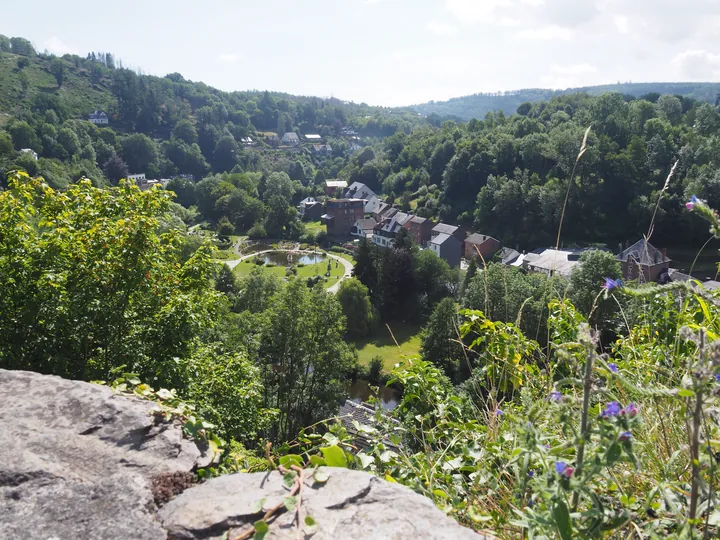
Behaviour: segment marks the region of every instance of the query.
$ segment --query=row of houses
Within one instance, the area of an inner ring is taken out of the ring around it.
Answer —
[[[336,237],[354,236],[367,239],[380,248],[391,248],[399,230],[406,229],[419,247],[431,250],[453,267],[460,266],[462,259],[480,258],[485,261],[496,260],[528,271],[570,277],[573,269],[580,264],[581,255],[587,250],[595,248],[561,249],[546,248],[524,253],[505,247],[495,238],[479,233],[467,235],[461,227],[443,223],[436,223],[429,219],[400,211],[383,201],[366,185],[356,182],[348,186],[346,182],[329,180],[326,184],[326,194],[342,192],[342,197],[329,199],[323,211],[322,204],[312,199],[303,200],[304,213],[312,213],[311,219],[315,220],[321,212],[320,219],[327,227],[328,235]],[[623,278],[628,281],[635,280],[664,283],[691,278],[669,267],[672,261],[665,250],[656,248],[643,238],[625,249],[620,248],[617,257],[621,267]],[[707,282],[712,289],[715,282]]]
[[[490,259],[500,248],[500,242],[489,236],[475,233],[468,237],[462,227],[441,223],[436,223],[430,219],[403,212],[385,202],[366,185],[358,182],[348,185],[340,181],[327,181],[326,186],[326,193],[342,193],[341,197],[328,200],[321,220],[327,227],[327,231],[330,236],[339,237],[353,236],[367,239],[380,248],[391,248],[400,229],[406,229],[417,245],[422,248],[431,250],[453,267],[459,267],[463,257],[470,258],[480,255]]]

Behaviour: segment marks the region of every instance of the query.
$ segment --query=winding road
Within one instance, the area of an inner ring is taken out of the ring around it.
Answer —
[[[353,264],[347,260],[341,257],[326,252],[323,254],[331,259],[339,261],[343,266],[345,271],[343,276],[332,286],[326,289],[326,291],[334,294],[338,291],[340,283],[346,279],[352,276]],[[232,270],[241,262],[259,255],[271,252],[287,252],[311,254],[314,252],[312,251],[304,251],[297,249],[270,249],[261,251],[242,256],[236,260],[226,260],[225,262]]]

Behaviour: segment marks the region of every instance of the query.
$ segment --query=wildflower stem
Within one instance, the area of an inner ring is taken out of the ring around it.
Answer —
[[[693,414],[693,424],[690,449],[691,453],[692,477],[691,496],[689,514],[689,519],[693,521],[696,517],[699,495],[700,473],[699,450],[700,427],[702,416],[703,394],[700,385],[696,385],[695,406]],[[705,332],[700,328],[699,337],[699,351],[701,364],[704,364],[705,348]]]
[[[576,474],[579,479],[582,473],[585,447],[585,443],[588,437],[588,421],[590,400],[590,396],[592,385],[593,351],[591,350],[592,342],[586,345],[588,348],[586,360],[583,390],[583,401],[581,422],[580,435],[576,455]],[[573,495],[572,506],[572,511],[575,512],[579,501],[579,490],[575,490]]]

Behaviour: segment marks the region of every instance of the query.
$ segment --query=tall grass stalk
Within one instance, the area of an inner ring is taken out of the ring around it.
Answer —
[[[579,161],[587,149],[587,140],[591,129],[591,125],[586,129],[579,152],[576,158],[568,185],[561,214],[555,249],[558,250],[559,248],[560,241],[563,223],[571,187],[573,184],[576,171]]]

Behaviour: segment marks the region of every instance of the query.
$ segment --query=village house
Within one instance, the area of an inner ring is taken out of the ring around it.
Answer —
[[[625,250],[621,252],[618,257],[621,267],[623,279],[628,281],[638,279],[644,282],[655,282],[660,280],[664,274],[667,274],[672,260],[668,258],[665,250],[660,250],[651,245],[643,238]]]
[[[268,145],[274,148],[278,148],[281,144],[281,141],[277,134],[271,133],[273,134],[270,134],[266,135],[265,140]]]
[[[364,217],[364,202],[360,199],[329,199],[326,204],[326,214],[321,216],[321,221],[327,228],[328,235],[337,237],[350,236],[353,228],[356,222]]]
[[[299,215],[303,221],[318,221],[324,213],[324,208],[323,204],[312,197],[308,197],[300,202],[297,207]]]
[[[455,237],[462,244],[466,237],[466,233],[459,227],[442,223],[440,223],[433,227],[432,232],[432,238],[433,238],[440,234],[447,234]]]
[[[313,143],[321,143],[322,139],[321,135],[317,134],[305,134],[304,137],[308,142]]]
[[[294,147],[298,147],[300,143],[298,135],[294,132],[286,132],[282,138],[282,144]]]
[[[482,260],[489,261],[492,257],[500,248],[500,242],[496,239],[489,236],[478,233],[473,233],[464,240],[464,257],[469,260],[476,257],[482,257]]]
[[[583,250],[564,250],[547,249],[537,252],[529,253],[525,255],[522,264],[525,269],[531,272],[543,273],[547,275],[561,275],[565,277],[570,277],[573,268],[578,265],[580,256]]]
[[[384,217],[389,217],[388,214],[392,208],[389,204],[385,202],[375,195],[366,200],[365,207],[365,213],[371,216],[377,220],[380,220]]]
[[[380,247],[392,247],[396,235],[413,216],[402,212],[397,212],[391,217],[387,217],[375,226],[373,233],[373,243]]]
[[[103,111],[99,110],[95,110],[95,111],[89,114],[88,119],[91,123],[98,125],[106,125],[110,122],[107,116]]]
[[[247,136],[249,137],[242,137],[240,141],[243,146],[247,147],[251,147],[255,145],[254,141],[251,137]]]
[[[521,263],[516,266],[521,266],[525,255],[521,255],[516,249],[505,247],[496,253],[495,258],[500,261],[504,265],[513,265],[513,267],[518,260]]]
[[[356,143],[353,143],[348,146],[348,153],[353,154],[361,150],[362,148],[363,147]]]
[[[145,173],[141,173],[137,174],[131,174],[127,176],[127,179],[133,181],[138,184],[142,182],[146,181],[146,177]]]
[[[462,243],[457,237],[450,234],[442,233],[436,233],[431,239],[428,244],[428,248],[434,252],[439,257],[447,262],[452,267],[456,267],[460,266],[462,247]]]
[[[372,238],[373,236],[374,229],[378,223],[372,218],[364,218],[356,221],[350,234],[362,238]]]
[[[349,185],[344,193],[344,197],[349,197],[363,199],[367,200],[377,195],[368,186],[360,182],[353,182],[350,186]]]
[[[324,188],[325,194],[330,197],[334,196],[338,190],[344,190],[348,185],[346,181],[338,180],[326,180]]]
[[[314,144],[311,149],[312,154],[316,157],[326,158],[332,156],[332,149],[331,145],[327,144]]]
[[[418,246],[423,247],[429,242],[432,236],[432,230],[435,225],[435,223],[429,219],[424,217],[412,216],[410,220],[405,225],[413,239]]]

